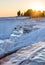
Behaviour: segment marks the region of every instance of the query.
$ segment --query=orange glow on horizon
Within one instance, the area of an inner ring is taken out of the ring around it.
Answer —
[[[19,0],[21,1],[18,0],[18,3],[17,0],[0,0],[0,17],[11,16],[17,16],[17,11],[19,11],[20,10],[22,14],[23,11],[23,13],[29,9],[36,10],[36,11],[40,10],[42,12],[44,9],[45,11],[45,0],[28,0],[30,1],[26,0]]]
[[[40,11],[38,10],[43,11],[44,9],[44,5],[39,1],[35,2],[34,1],[31,5],[31,9],[33,10]]]

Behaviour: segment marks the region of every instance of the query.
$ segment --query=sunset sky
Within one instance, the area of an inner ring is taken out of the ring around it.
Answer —
[[[25,11],[28,9],[30,9],[30,8],[34,10],[42,10],[40,11],[45,10],[45,0],[0,0],[0,17],[9,16],[15,16],[18,10],[20,10],[24,12]]]

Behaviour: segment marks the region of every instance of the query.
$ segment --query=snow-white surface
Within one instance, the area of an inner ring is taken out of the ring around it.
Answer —
[[[6,58],[4,58],[9,60],[6,62],[5,61],[3,65],[10,65],[8,64],[13,65],[35,65],[33,64],[38,65],[39,64],[40,65],[41,61],[42,63],[42,65],[45,64],[45,42],[38,42],[40,43],[36,43],[30,46],[24,47],[23,48],[19,50],[15,53],[10,56],[9,56]]]
[[[45,18],[44,19],[42,18],[42,19],[26,19],[24,18],[24,20],[23,19],[20,20],[21,19],[18,20],[14,18],[14,19],[12,18],[12,19],[6,20],[4,19],[4,21],[1,20],[0,22],[0,55],[7,53],[14,50],[16,50],[22,47],[27,46],[36,43],[36,42],[45,41],[45,22],[42,22],[45,21]],[[25,29],[28,30],[29,29],[29,32],[26,31],[25,33],[23,33],[23,29]],[[20,29],[21,26],[23,27]],[[17,29],[15,30],[15,28]],[[1,40],[4,39],[4,40]],[[8,38],[8,37],[10,37]],[[3,26],[2,26],[3,25]],[[27,32],[27,33],[26,33]],[[6,39],[5,39],[6,38]]]
[[[20,16],[19,18],[15,18],[15,17],[14,18],[4,18],[4,19],[0,19],[0,57],[3,56],[5,54],[19,49],[23,47],[30,46],[33,44],[37,43],[37,44],[41,44],[42,42],[44,42],[44,44],[43,44],[45,46],[45,18],[29,19],[29,18],[25,18],[24,16],[22,19]],[[25,51],[25,54],[27,56],[26,53],[28,53]],[[8,63],[6,65],[8,65]],[[41,43],[38,43],[41,42]],[[23,59],[23,58],[20,58]],[[36,48],[38,48],[36,47]],[[31,55],[29,54],[29,55]],[[21,18],[21,19],[20,18]],[[42,46],[42,45],[41,45]],[[9,61],[10,62],[10,61]],[[10,64],[10,63],[9,64]],[[23,64],[22,65],[23,65]]]

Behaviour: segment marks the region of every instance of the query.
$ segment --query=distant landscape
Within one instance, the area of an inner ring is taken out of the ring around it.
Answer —
[[[43,17],[45,17],[45,10],[43,11],[38,10],[38,11],[30,9],[29,9],[25,12],[21,12],[20,9],[17,13],[17,16],[28,16],[32,18]]]

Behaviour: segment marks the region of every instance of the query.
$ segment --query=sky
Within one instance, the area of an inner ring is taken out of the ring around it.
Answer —
[[[12,16],[16,16],[17,12],[17,11],[21,10],[23,12],[27,10],[28,9],[35,9],[40,10],[38,9],[43,10],[45,10],[45,0],[0,0],[0,17]]]

